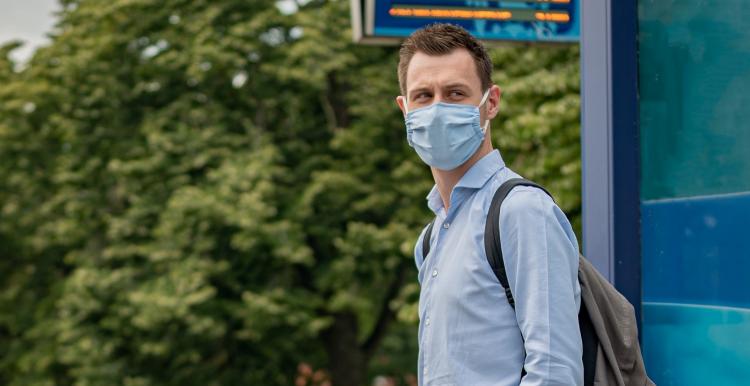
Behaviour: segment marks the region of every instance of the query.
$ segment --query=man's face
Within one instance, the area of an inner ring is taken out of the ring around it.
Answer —
[[[484,91],[481,87],[481,83],[474,60],[470,53],[464,49],[456,49],[448,54],[439,56],[431,56],[419,51],[414,54],[407,69],[406,78],[406,95],[397,97],[398,105],[404,113],[439,102],[478,105],[481,101]],[[486,118],[492,119],[497,113],[497,105],[499,101],[499,90],[498,86],[493,86],[485,106],[480,111],[480,118],[483,123]]]

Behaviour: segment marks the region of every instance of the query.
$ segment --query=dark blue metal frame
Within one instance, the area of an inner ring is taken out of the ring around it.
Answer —
[[[612,67],[612,107],[613,159],[614,233],[615,287],[626,296],[635,307],[640,322],[641,288],[640,188],[640,149],[638,99],[637,16],[637,0],[612,0],[611,5]]]
[[[584,253],[592,262],[628,299],[635,306],[637,317],[640,322],[641,290],[640,187],[640,157],[638,98],[637,27],[637,0],[583,0],[581,40],[583,198],[584,238]]]

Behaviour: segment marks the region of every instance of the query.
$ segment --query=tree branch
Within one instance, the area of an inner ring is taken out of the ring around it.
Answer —
[[[328,127],[331,132],[335,131],[338,125],[338,123],[333,105],[326,94],[322,92],[319,96],[320,101]]]
[[[361,346],[366,358],[370,358],[379,345],[387,330],[389,325],[395,318],[395,312],[390,308],[390,303],[398,294],[403,285],[406,275],[406,259],[403,260],[397,269],[396,276],[387,290],[381,308],[377,321],[370,335]]]

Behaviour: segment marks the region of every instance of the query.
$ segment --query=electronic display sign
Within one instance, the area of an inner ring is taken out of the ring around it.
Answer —
[[[416,29],[435,22],[447,22],[460,25],[480,39],[488,41],[548,42],[573,43],[579,41],[580,17],[579,0],[537,0],[533,1],[517,0],[478,1],[468,0],[461,1],[451,0],[351,0],[353,31],[355,41],[367,43],[395,43],[411,34]]]

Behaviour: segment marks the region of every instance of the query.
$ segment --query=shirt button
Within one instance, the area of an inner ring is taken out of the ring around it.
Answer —
[[[446,229],[448,229],[450,227],[450,223],[446,222],[443,223],[443,228]]]
[[[438,273],[437,269],[436,271],[435,269],[432,273],[432,277],[436,277]]]
[[[429,368],[425,367],[423,369],[423,375],[427,375],[428,371],[428,369]]]
[[[430,319],[428,316],[425,321],[425,325],[428,326],[430,325]]]

